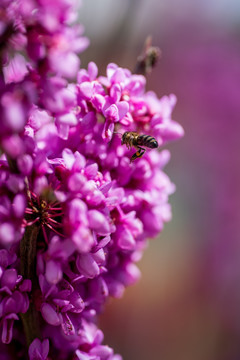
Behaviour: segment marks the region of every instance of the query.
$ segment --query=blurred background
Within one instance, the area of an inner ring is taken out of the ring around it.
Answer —
[[[149,247],[139,265],[143,275],[139,283],[127,289],[123,298],[110,303],[102,317],[100,325],[105,334],[105,342],[122,354],[124,360],[240,360],[240,354],[240,186],[240,4],[240,0],[204,0],[200,2],[189,0],[84,0],[80,14],[80,18],[91,41],[91,46],[81,57],[82,67],[92,60],[97,63],[102,74],[109,62],[116,62],[121,66],[133,69],[146,37],[151,34],[153,38],[153,44],[161,48],[162,57],[152,74],[148,76],[148,89],[152,89],[160,96],[172,93],[177,94],[178,102],[172,117],[182,124],[186,133],[183,139],[168,146],[173,156],[165,170],[177,187],[176,193],[171,196],[173,221],[166,225],[160,237],[150,242]]]

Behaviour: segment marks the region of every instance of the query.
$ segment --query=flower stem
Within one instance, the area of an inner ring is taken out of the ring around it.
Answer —
[[[35,224],[26,227],[24,235],[21,241],[20,247],[21,267],[21,273],[24,279],[30,279],[32,283],[32,295],[38,288],[38,281],[36,271],[36,259],[37,239],[40,229],[40,225]],[[27,312],[21,315],[21,319],[23,323],[26,340],[28,347],[32,342],[36,337],[40,339],[40,332],[39,325],[38,312],[31,298],[30,301],[29,308]]]

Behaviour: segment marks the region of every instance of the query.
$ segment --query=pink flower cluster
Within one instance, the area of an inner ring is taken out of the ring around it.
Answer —
[[[82,28],[76,25],[70,27],[69,23],[75,20],[77,1],[61,0],[54,1],[36,0],[4,0],[0,7],[0,35],[4,44],[0,50],[0,59],[2,66],[0,93],[0,103],[2,118],[0,133],[0,146],[3,153],[0,159],[0,312],[2,342],[11,345],[11,341],[18,341],[25,351],[26,347],[21,328],[20,313],[25,332],[29,332],[26,319],[33,321],[38,317],[38,334],[29,340],[29,359],[120,360],[120,355],[114,355],[112,348],[102,345],[103,333],[96,327],[96,319],[110,296],[120,297],[127,286],[133,284],[139,277],[139,271],[135,263],[140,259],[148,238],[156,236],[171,217],[168,197],[174,190],[174,186],[162,169],[169,159],[169,151],[148,150],[142,158],[130,164],[130,159],[134,150],[121,145],[121,136],[126,130],[154,136],[160,146],[183,135],[183,128],[170,117],[176,101],[174,94],[160,99],[152,92],[145,92],[145,76],[135,74],[114,64],[108,64],[106,76],[99,76],[96,64],[90,63],[87,70],[81,69],[77,54],[87,46],[87,40],[81,36]],[[11,359],[10,351],[6,351],[5,359]],[[13,322],[16,333],[13,337]],[[15,358],[21,358],[16,352]],[[32,311],[36,316],[31,318]]]
[[[58,0],[54,1],[42,0],[2,0],[0,7],[0,60],[1,68],[0,93],[1,129],[0,136],[2,149],[13,158],[23,156],[27,150],[21,136],[33,103],[56,115],[63,116],[68,113],[68,104],[71,100],[66,89],[67,85],[66,79],[74,79],[81,63],[77,54],[85,49],[88,45],[88,39],[82,36],[83,29],[80,25],[69,26],[77,17],[78,0]]]

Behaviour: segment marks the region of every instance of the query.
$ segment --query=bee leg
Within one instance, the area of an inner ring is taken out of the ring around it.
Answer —
[[[139,153],[138,158],[142,157],[144,154],[146,150],[146,149],[143,148],[138,146],[138,150],[137,153]]]
[[[132,155],[130,162],[132,162],[138,158],[141,158],[144,154],[146,150],[146,149],[139,147],[138,146],[137,151],[136,153]]]

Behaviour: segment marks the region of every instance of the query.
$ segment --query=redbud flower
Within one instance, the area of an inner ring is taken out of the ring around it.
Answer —
[[[30,360],[46,360],[49,350],[49,343],[48,339],[43,340],[42,344],[40,340],[36,338],[30,345],[29,348],[28,352]]]
[[[21,353],[16,354],[16,358],[28,353],[30,359],[121,360],[108,346],[103,345],[103,334],[96,326],[98,314],[103,311],[109,296],[121,297],[126,287],[136,282],[141,275],[136,263],[140,259],[149,238],[156,236],[172,217],[168,197],[176,189],[162,169],[171,156],[167,150],[147,150],[143,157],[134,162],[130,162],[134,149],[121,144],[121,135],[125,132],[134,131],[154,137],[160,146],[183,136],[183,128],[170,117],[176,101],[174,94],[160,99],[152,92],[145,92],[146,78],[111,63],[107,67],[105,76],[99,76],[96,63],[90,62],[87,69],[81,69],[78,54],[86,48],[88,40],[82,36],[83,28],[73,23],[76,19],[77,2],[73,0],[41,1],[34,0],[5,1],[1,6],[0,35],[3,45],[0,54],[2,69],[0,76],[0,105],[2,116],[0,133],[0,260],[0,331],[3,343],[12,345],[13,337],[21,346]]]

